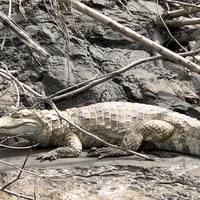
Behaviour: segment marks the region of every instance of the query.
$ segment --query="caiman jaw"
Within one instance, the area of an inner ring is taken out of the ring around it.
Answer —
[[[34,113],[25,109],[23,110],[21,110],[15,113],[10,116],[8,116],[0,118],[0,136],[16,136],[29,137],[41,133],[43,128],[41,122],[40,122],[34,117]]]

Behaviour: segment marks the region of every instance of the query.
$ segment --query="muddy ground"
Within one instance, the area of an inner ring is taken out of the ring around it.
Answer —
[[[145,161],[133,156],[128,157],[99,159],[95,158],[87,158],[85,152],[78,158],[60,159],[52,162],[46,161],[41,163],[35,159],[40,154],[36,151],[30,156],[26,165],[25,170],[35,173],[35,176],[24,172],[19,180],[7,188],[12,191],[32,197],[37,197],[34,199],[43,200],[51,199],[54,200],[76,200],[80,199],[97,200],[134,200],[132,199],[141,200],[154,199],[173,200],[200,199],[200,162],[199,158],[182,155],[163,152],[155,152],[152,156],[156,161]],[[25,160],[26,152],[13,150],[1,150],[4,156],[2,160],[21,166]],[[18,171],[4,164],[0,164],[1,177],[0,182],[1,187],[2,186],[17,177]],[[6,199],[13,200],[18,198],[0,191],[0,199]]]

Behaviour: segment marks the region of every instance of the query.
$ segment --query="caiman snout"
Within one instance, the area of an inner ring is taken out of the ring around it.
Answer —
[[[0,118],[0,136],[11,136],[26,135],[30,135],[35,134],[42,131],[42,126],[41,122],[37,120],[37,119],[34,115],[34,113],[29,110],[25,109],[24,109],[9,115],[11,116],[7,116]]]

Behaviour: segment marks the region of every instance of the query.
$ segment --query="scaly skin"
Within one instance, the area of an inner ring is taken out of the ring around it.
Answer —
[[[200,156],[200,121],[182,114],[177,113],[161,107],[136,103],[120,102],[106,102],[83,107],[68,109],[62,112],[63,115],[82,128],[94,134],[108,142],[136,151],[140,146],[143,141],[153,143],[156,147],[160,149],[173,151]],[[0,119],[0,136],[12,136],[19,135],[24,138],[38,143],[42,146],[56,146],[59,147],[41,156],[40,160],[51,159],[51,160],[63,157],[75,157],[79,156],[83,148],[98,147],[103,146],[100,142],[84,134],[63,120],[60,120],[54,110],[31,110],[23,109],[9,116]],[[107,156],[111,156],[128,155],[128,153],[121,151],[114,151],[107,148]]]

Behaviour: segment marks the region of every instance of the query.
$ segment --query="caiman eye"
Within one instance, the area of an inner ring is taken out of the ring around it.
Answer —
[[[13,113],[10,115],[12,118],[18,118],[23,117],[17,112]]]
[[[31,111],[27,109],[22,109],[24,110],[17,111],[11,114],[11,117],[14,118],[20,118],[30,116],[32,115],[32,112]]]

